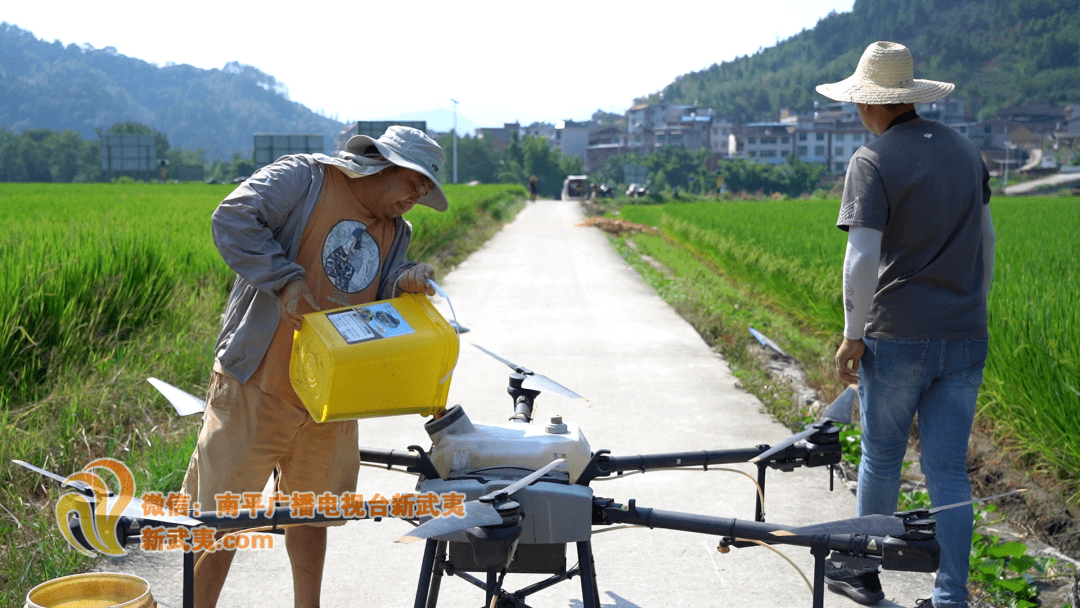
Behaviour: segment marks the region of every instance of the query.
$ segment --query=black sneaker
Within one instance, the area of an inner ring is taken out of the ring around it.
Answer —
[[[935,608],[931,597],[927,599],[918,599],[915,608]]]
[[[825,583],[832,591],[846,595],[858,603],[867,605],[874,604],[884,599],[885,595],[882,590],[877,568],[853,568],[837,565],[831,561],[826,561]]]

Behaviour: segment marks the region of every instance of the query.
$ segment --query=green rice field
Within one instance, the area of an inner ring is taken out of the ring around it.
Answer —
[[[0,404],[40,399],[48,389],[50,376],[61,372],[71,362],[81,363],[103,351],[106,345],[152,321],[168,307],[175,289],[183,281],[230,280],[209,236],[210,213],[230,189],[222,186],[184,185],[155,189],[133,185],[79,185],[1,184],[0,195],[6,232],[0,243],[0,255],[6,262],[0,272],[0,373],[8,380],[0,389]]]
[[[997,237],[995,277],[989,300],[991,349],[980,399],[980,417],[991,425],[1002,444],[1019,454],[1030,466],[1064,485],[1073,504],[1080,503],[1080,432],[1080,228],[1080,199],[1075,197],[1033,198],[994,198],[992,206]],[[835,228],[839,201],[716,202],[622,207],[621,215],[627,220],[661,227],[667,235],[711,263],[721,272],[802,323],[805,331],[825,338],[840,336],[844,322],[840,303],[842,262],[847,234]]]
[[[99,185],[0,184],[0,213],[8,229],[0,242],[0,259],[6,260],[0,274],[0,374],[9,381],[0,386],[0,411],[8,402],[32,400],[48,389],[48,375],[60,372],[69,361],[83,363],[105,345],[148,323],[170,306],[171,298],[179,285],[210,282],[225,290],[233,277],[219,256],[210,238],[210,215],[232,186],[195,185],[144,186],[125,184]],[[414,225],[414,243],[409,254],[419,260],[446,246],[476,222],[480,212],[501,214],[505,206],[507,186],[450,187],[456,203],[444,214],[419,206],[407,216]]]

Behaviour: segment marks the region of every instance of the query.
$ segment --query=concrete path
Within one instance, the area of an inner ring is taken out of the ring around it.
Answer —
[[[1080,184],[1080,172],[1064,172],[1036,179],[1006,187],[1003,192],[1007,195],[1019,195],[1032,193],[1040,187],[1049,185],[1054,186],[1064,186],[1070,184]]]
[[[440,280],[466,332],[450,394],[450,404],[462,404],[474,423],[502,424],[513,411],[506,389],[509,368],[466,344],[471,341],[559,382],[589,399],[583,403],[545,394],[538,399],[537,420],[557,414],[581,426],[593,450],[608,449],[615,455],[745,447],[782,441],[790,432],[762,412],[759,401],[739,389],[725,362],[613,252],[602,231],[574,226],[584,219],[576,203],[544,200],[533,203],[482,249]],[[799,574],[780,556],[764,548],[737,549],[721,555],[712,536],[637,528],[593,535],[597,576],[603,608],[669,608],[679,606],[810,607],[812,596]],[[405,521],[355,522],[331,530],[322,606],[412,607],[424,544],[396,545],[394,539],[412,529]],[[754,512],[754,488],[746,476],[711,470],[655,472],[591,484],[595,494],[624,503],[634,497],[641,506],[751,520]],[[768,471],[766,517],[771,523],[806,524],[854,517],[854,498],[839,482],[832,493],[824,469],[802,469],[789,473]],[[291,607],[291,580],[283,539],[272,550],[238,551],[220,606]],[[167,606],[180,606],[180,554],[148,554],[136,552],[124,560],[103,562],[105,569],[130,571],[150,580],[155,596]],[[401,449],[411,444],[430,445],[419,415],[361,421],[361,445]],[[932,575],[888,572],[882,576],[887,598],[879,607],[913,606],[916,598],[929,596]],[[415,490],[415,477],[379,468],[362,468],[358,492],[387,496]],[[582,606],[577,578],[530,597],[530,606],[560,608]],[[443,581],[440,606],[481,606],[483,593],[458,579]],[[807,549],[777,547],[811,578],[814,563]],[[537,579],[529,575],[508,575],[506,588],[518,589]],[[856,606],[848,598],[826,591],[826,607]],[[448,304],[438,297],[437,306],[449,317]],[[576,553],[568,552],[568,567],[576,564]],[[751,464],[730,467],[753,473]]]

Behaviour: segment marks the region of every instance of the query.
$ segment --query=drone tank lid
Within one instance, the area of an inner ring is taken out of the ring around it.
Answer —
[[[546,425],[545,429],[547,433],[554,434],[565,434],[569,432],[567,426],[563,421],[562,417],[558,415],[550,417],[550,423]]]
[[[475,429],[461,405],[459,404],[443,411],[441,416],[437,415],[433,418],[425,422],[424,427],[430,438],[435,441],[437,436],[444,431],[451,432],[447,429],[453,429],[453,432],[463,433],[464,432],[471,432]]]

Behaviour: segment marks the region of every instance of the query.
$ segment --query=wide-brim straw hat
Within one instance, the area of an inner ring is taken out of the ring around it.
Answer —
[[[446,158],[441,147],[422,131],[408,127],[395,125],[389,127],[383,135],[376,139],[366,135],[356,135],[350,138],[346,145],[347,152],[362,157],[380,157],[393,164],[417,171],[431,180],[435,187],[417,201],[418,203],[432,208],[438,211],[445,211],[448,207],[448,202],[437,176]]]
[[[946,97],[954,90],[955,84],[914,78],[913,69],[913,60],[910,50],[904,45],[886,41],[878,41],[869,45],[863,54],[853,75],[842,81],[816,86],[817,92],[833,100],[876,105],[903,103],[929,103]]]

